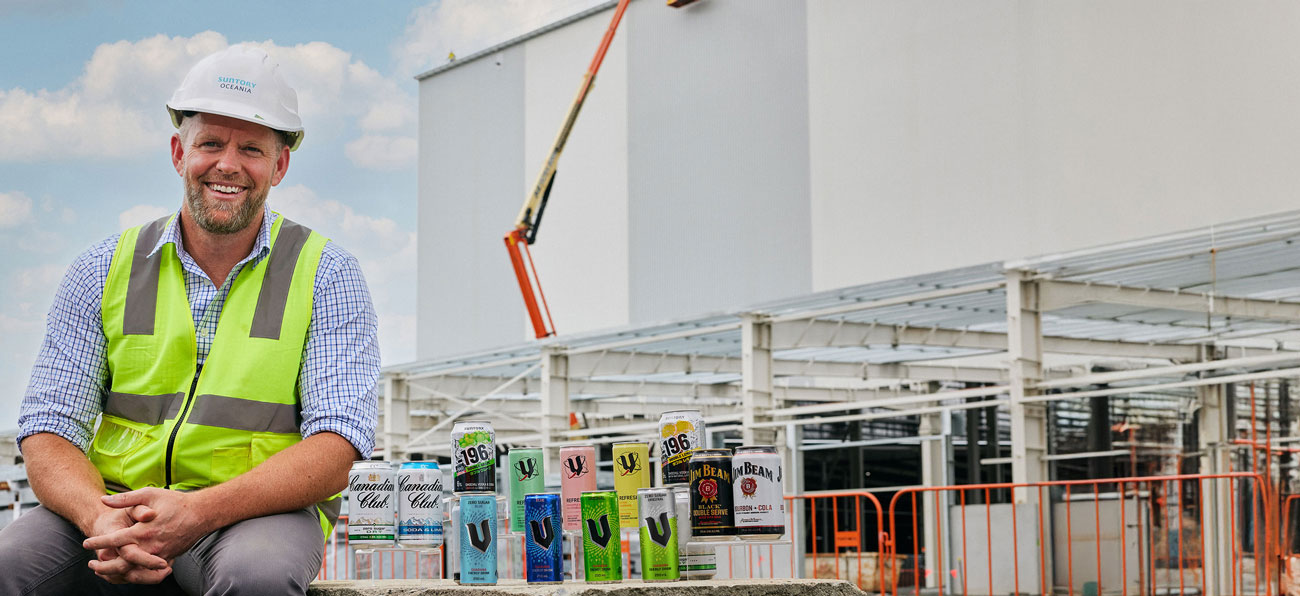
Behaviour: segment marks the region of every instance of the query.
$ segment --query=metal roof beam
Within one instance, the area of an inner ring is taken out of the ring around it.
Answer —
[[[1124,286],[1049,280],[1038,281],[1043,311],[1053,311],[1086,304],[1099,303],[1132,306],[1142,308],[1175,310],[1196,313],[1204,313],[1248,319],[1300,322],[1300,303],[1245,298]]]
[[[925,381],[999,382],[1005,379],[1005,372],[998,368],[924,365],[912,365],[900,363],[878,364],[780,359],[773,360],[773,373],[775,377],[847,377],[867,379],[903,379]],[[741,374],[741,359],[737,357],[641,353],[621,351],[570,356],[570,378],[585,378],[615,375],[642,375],[680,373]]]
[[[775,349],[787,349],[817,347],[842,347],[876,345],[919,345],[993,351],[1005,351],[1007,347],[1006,335],[1000,332],[974,331],[933,327],[926,328],[840,321],[813,320],[809,321],[793,321],[773,324],[773,343]],[[1168,344],[1111,341],[1058,337],[1043,337],[1043,350],[1049,352],[1114,357],[1154,358],[1191,361],[1198,358],[1200,348],[1196,345]]]

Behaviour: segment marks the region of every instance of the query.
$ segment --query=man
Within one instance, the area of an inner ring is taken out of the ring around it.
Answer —
[[[178,132],[171,138],[172,160],[186,191],[178,213],[107,239],[80,256],[66,274],[50,311],[46,335],[20,412],[20,443],[31,485],[42,504],[0,531],[0,594],[186,593],[191,594],[303,594],[320,567],[325,535],[331,531],[351,462],[373,451],[379,359],[374,311],[356,259],[318,234],[264,208],[269,188],[279,184],[303,135],[296,94],[278,75],[276,63],[255,47],[235,46],[199,61],[167,104]]]

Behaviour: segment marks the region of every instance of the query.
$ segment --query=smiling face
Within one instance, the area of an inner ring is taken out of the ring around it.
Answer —
[[[211,114],[199,113],[186,118],[180,131],[171,138],[173,164],[185,183],[185,202],[182,210],[204,231],[215,234],[234,234],[260,219],[270,187],[278,185],[288,167],[289,149],[281,143],[279,134],[270,128],[242,120]]]

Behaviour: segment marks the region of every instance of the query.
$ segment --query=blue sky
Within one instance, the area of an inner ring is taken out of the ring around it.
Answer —
[[[0,99],[0,411],[0,429],[16,427],[17,410],[43,333],[45,313],[68,263],[96,241],[179,207],[181,185],[167,157],[170,125],[163,105],[190,66],[205,55],[234,43],[256,43],[281,61],[286,78],[297,88],[306,134],[302,148],[293,154],[286,180],[271,192],[268,205],[334,239],[361,259],[380,317],[380,341],[385,365],[407,361],[414,356],[417,87],[413,75],[445,62],[449,50],[463,56],[600,2],[595,0],[385,0],[362,5],[351,2],[128,2],[124,0],[0,0]]]

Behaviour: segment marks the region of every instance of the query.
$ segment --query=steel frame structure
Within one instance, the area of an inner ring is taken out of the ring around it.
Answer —
[[[380,444],[390,459],[416,452],[446,456],[450,450],[445,433],[453,420],[470,414],[495,421],[500,444],[542,446],[551,464],[562,445],[650,439],[660,411],[685,407],[701,409],[709,426],[737,429],[743,442],[784,445],[789,493],[801,493],[802,430],[807,425],[919,416],[921,450],[924,485],[951,484],[943,454],[951,445],[951,412],[996,406],[1010,413],[1010,460],[1013,483],[1048,481],[1049,448],[1046,403],[1087,397],[1172,392],[1184,395],[1203,413],[1198,440],[1204,473],[1230,472],[1226,451],[1235,433],[1224,400],[1226,383],[1300,377],[1300,211],[1081,251],[990,264],[834,290],[687,320],[549,338],[490,351],[386,367]]]

